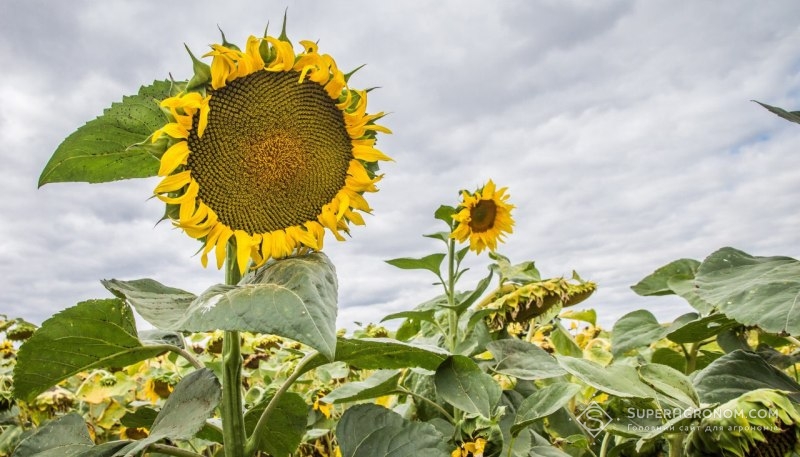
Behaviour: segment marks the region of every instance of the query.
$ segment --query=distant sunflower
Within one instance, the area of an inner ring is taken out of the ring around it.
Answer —
[[[462,191],[462,200],[453,217],[454,221],[458,223],[451,236],[461,243],[469,239],[470,249],[479,254],[486,248],[495,252],[498,242],[504,242],[503,237],[513,232],[514,221],[511,216],[511,210],[515,207],[507,202],[510,196],[505,193],[507,188],[496,189],[495,185],[491,179],[485,186],[473,193]]]
[[[377,191],[375,184],[383,175],[376,175],[377,161],[392,160],[374,147],[377,132],[391,133],[388,129],[375,123],[384,113],[366,114],[367,92],[348,88],[348,76],[342,73],[331,56],[318,53],[317,43],[300,40],[304,49],[298,56],[284,32],[280,37],[249,37],[244,52],[227,42],[211,45],[211,68],[195,59],[195,76],[188,85],[191,89],[162,101],[161,105],[172,119],[152,136],[154,142],[165,135],[170,138],[170,145],[162,157],[159,176],[165,176],[153,192],[168,205],[167,215],[191,237],[204,241],[200,262],[206,267],[208,253],[215,248],[218,269],[224,263],[228,241],[234,241],[238,269],[243,273],[251,257],[258,266],[271,258],[282,258],[299,251],[322,249],[325,227],[339,240],[344,240],[340,232],[348,232],[350,223],[363,226],[364,220],[358,212],[371,212],[363,193]]]

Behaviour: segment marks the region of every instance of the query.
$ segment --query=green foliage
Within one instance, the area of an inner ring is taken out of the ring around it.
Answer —
[[[290,392],[278,397],[272,396],[265,398],[263,402],[247,411],[244,418],[248,433],[253,433],[259,419],[271,401],[275,399],[274,409],[269,416],[270,426],[261,430],[256,439],[256,448],[275,456],[282,455],[289,455],[294,452],[302,441],[308,418],[309,407],[303,397],[296,393]]]
[[[221,387],[218,380],[211,370],[205,369],[199,369],[189,374],[177,384],[174,391],[167,400],[153,423],[149,436],[130,444],[123,449],[125,457],[129,457],[140,452],[153,443],[166,438],[181,440],[186,440],[192,437],[204,427],[207,418],[211,416],[220,400],[221,396]]]
[[[172,85],[169,81],[156,81],[151,85],[142,87],[137,95],[123,97],[122,102],[113,104],[99,117],[87,123],[65,139],[57,149],[45,167],[39,179],[39,186],[57,182],[79,182],[100,183],[125,179],[155,176],[158,170],[160,155],[165,150],[150,145],[148,139],[154,131],[164,125],[168,121],[158,105],[160,101],[170,96]]]
[[[735,249],[726,247],[711,254],[697,270],[696,284],[701,298],[714,306],[731,318],[746,326],[756,325],[767,332],[800,335],[800,315],[797,311],[798,297],[800,293],[800,262],[790,257],[755,257]]]
[[[618,356],[634,349],[647,346],[660,339],[667,333],[667,329],[660,324],[651,312],[644,310],[637,310],[623,316],[615,323],[612,332],[612,339],[613,355]]]
[[[355,406],[347,410],[340,420],[336,428],[336,433],[343,457],[375,457],[379,456],[394,457],[449,457],[450,453],[445,445],[446,441],[433,425],[408,421],[398,414],[379,406],[365,404]]]
[[[502,391],[492,377],[484,373],[475,362],[465,356],[451,356],[437,368],[434,380],[437,392],[446,402],[467,413],[478,414],[486,418],[491,418],[500,399]]]
[[[536,421],[552,414],[567,404],[581,389],[579,385],[568,383],[560,383],[547,386],[537,391],[523,401],[518,408],[514,423],[510,430],[513,435],[517,435],[523,429]]]
[[[37,430],[18,445],[14,453],[14,457],[30,457],[34,456],[47,457],[68,457],[80,455],[94,445],[84,421],[80,415],[72,413],[50,422]]]
[[[138,339],[133,315],[129,307],[117,299],[85,301],[61,312],[44,322],[42,326],[20,349],[15,370],[15,397],[29,401],[58,382],[78,373],[94,368],[121,367],[155,356],[165,351],[165,346],[144,346]]]
[[[796,402],[800,402],[800,384],[780,370],[770,365],[760,356],[751,352],[737,350],[718,359],[697,375],[694,380],[694,384],[702,401],[708,403],[724,403],[740,396],[749,391],[760,389],[775,389],[787,391]]]

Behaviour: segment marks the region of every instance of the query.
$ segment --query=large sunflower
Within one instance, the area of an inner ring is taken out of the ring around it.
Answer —
[[[364,225],[360,212],[372,211],[362,194],[377,191],[375,184],[382,176],[375,173],[378,161],[391,159],[375,148],[376,132],[392,133],[374,122],[384,113],[366,114],[367,91],[350,89],[347,83],[349,76],[340,71],[331,55],[318,53],[317,43],[300,40],[303,50],[298,56],[284,32],[280,37],[249,37],[244,51],[226,42],[212,45],[210,67],[195,59],[195,76],[184,91],[161,102],[162,107],[169,115],[171,121],[153,134],[153,143],[166,135],[170,143],[162,157],[159,175],[165,177],[155,189],[155,195],[168,205],[167,215],[190,236],[203,241],[201,262],[206,267],[208,254],[215,248],[218,269],[223,265],[229,240],[235,245],[238,269],[243,273],[251,257],[258,266],[271,258],[282,258],[299,251],[322,249],[325,227],[340,241],[349,224]]]
[[[460,242],[470,240],[470,249],[480,254],[487,247],[491,252],[496,250],[498,241],[503,242],[504,235],[512,233],[514,222],[511,216],[511,210],[515,207],[507,202],[510,196],[505,193],[507,188],[496,189],[494,182],[490,179],[487,184],[473,193],[462,191],[462,201],[453,216],[453,220],[458,223],[451,236]]]

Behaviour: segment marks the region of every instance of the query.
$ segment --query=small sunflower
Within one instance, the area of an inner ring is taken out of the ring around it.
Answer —
[[[473,193],[462,191],[462,201],[453,216],[453,220],[458,223],[451,236],[461,243],[469,239],[470,249],[479,254],[487,247],[491,252],[496,250],[498,241],[502,243],[505,235],[513,232],[514,221],[511,216],[511,210],[515,207],[506,201],[510,198],[506,193],[507,188],[496,189],[495,185],[491,179],[485,186]]]
[[[203,242],[201,262],[206,267],[208,254],[214,248],[218,269],[223,265],[229,240],[235,245],[237,267],[243,273],[250,258],[259,266],[271,258],[282,258],[297,252],[321,249],[326,228],[340,241],[349,230],[349,224],[364,225],[360,212],[369,213],[371,209],[362,194],[377,191],[376,184],[383,176],[376,174],[377,162],[392,160],[375,147],[377,132],[391,133],[388,129],[374,123],[385,113],[367,114],[367,91],[348,88],[348,78],[329,54],[319,54],[317,43],[300,40],[303,50],[297,55],[284,30],[280,37],[249,37],[244,51],[229,43],[211,45],[211,67],[193,58],[195,74],[185,91],[160,102],[170,121],[151,136],[154,143],[166,135],[169,140],[158,174],[164,178],[155,189],[154,194],[168,205],[167,215],[190,236]]]

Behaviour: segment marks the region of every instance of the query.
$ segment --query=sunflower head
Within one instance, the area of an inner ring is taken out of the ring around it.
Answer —
[[[304,251],[321,249],[326,228],[340,241],[351,224],[364,225],[362,214],[371,210],[363,194],[377,191],[377,161],[392,160],[375,147],[377,132],[392,133],[376,122],[384,113],[367,114],[367,91],[350,88],[346,76],[330,55],[319,53],[316,42],[302,41],[299,54],[284,32],[278,37],[249,37],[243,51],[224,40],[203,57],[212,57],[210,66],[193,57],[195,75],[181,93],[160,102],[170,121],[153,134],[153,143],[166,136],[168,140],[158,175],[163,177],[154,194],[168,205],[167,216],[188,235],[205,243],[200,256],[205,267],[210,252],[214,249],[218,269],[224,263],[228,243],[234,244],[238,269],[243,272],[251,258],[257,266],[272,258],[281,258]]]
[[[800,418],[800,411],[783,392],[767,389],[757,389],[746,393],[739,397],[717,407],[710,415],[705,415],[699,425],[693,429],[686,441],[684,452],[688,457],[726,455],[739,457],[774,456],[784,456],[795,455],[800,449],[800,429],[798,425]]]
[[[575,278],[571,281],[561,277],[521,284],[509,283],[505,284],[480,304],[479,307],[497,310],[485,318],[488,325],[494,332],[503,329],[515,334],[526,333],[531,321],[538,318],[545,321],[549,320],[560,312],[562,308],[573,306],[587,299],[596,289],[596,283]],[[512,331],[511,324],[520,324],[514,327]]]
[[[507,188],[496,189],[494,182],[490,179],[487,184],[473,193],[462,191],[462,200],[453,217],[457,225],[450,236],[463,243],[469,238],[470,249],[479,254],[487,247],[491,252],[496,250],[498,241],[503,243],[505,234],[512,234],[514,222],[511,216],[511,211],[515,206],[508,203],[509,196],[506,192]]]

